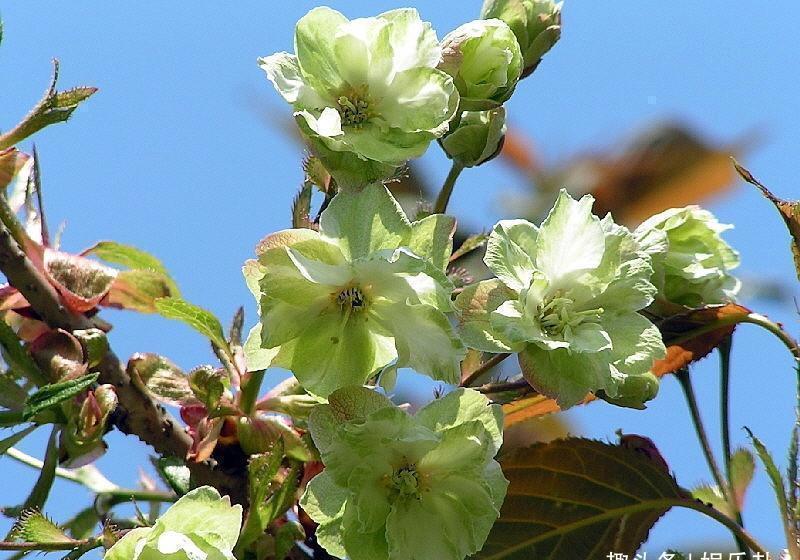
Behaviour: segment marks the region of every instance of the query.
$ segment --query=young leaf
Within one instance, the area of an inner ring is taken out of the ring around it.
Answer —
[[[95,383],[100,373],[91,373],[77,378],[58,383],[47,385],[29,397],[23,408],[22,416],[24,421],[28,421],[33,419],[39,414],[53,407],[66,400],[78,395]]]
[[[189,379],[177,366],[167,359],[152,353],[137,353],[132,356],[127,365],[127,371],[134,383],[145,390],[160,402],[177,406],[195,398],[190,386]]]
[[[75,541],[68,536],[52,521],[36,509],[26,509],[19,517],[9,534],[10,540],[17,540],[25,542],[32,542],[41,544],[58,543],[69,543]]]
[[[4,320],[0,320],[0,344],[3,350],[3,357],[8,365],[20,375],[25,377],[38,385],[43,385],[47,382],[46,378],[28,352],[22,345],[17,335],[14,331]]]
[[[142,270],[160,273],[166,276],[169,276],[168,272],[161,261],[152,255],[135,247],[111,241],[100,241],[85,251],[83,255],[93,254],[105,261],[113,264],[117,264],[132,270]]]
[[[760,189],[762,193],[769,201],[773,203],[783,219],[792,239],[791,249],[794,259],[795,266],[798,279],[800,279],[800,201],[789,201],[783,200],[777,197],[751,174],[750,172],[734,160],[734,166],[742,179]]]
[[[471,235],[460,245],[458,249],[453,252],[449,260],[451,263],[471,252],[485,245],[488,239],[489,234],[485,232]]]
[[[114,280],[108,293],[103,301],[103,305],[120,308],[133,310],[143,313],[156,313],[155,299],[179,295],[174,283],[163,273],[143,270],[127,270],[119,273]]]
[[[59,70],[59,63],[54,58],[53,63],[54,68],[50,85],[42,98],[32,110],[15,127],[4,134],[0,135],[0,150],[7,148],[16,144],[49,125],[66,121],[71,115],[80,103],[86,100],[98,90],[93,87],[80,87],[60,92],[56,91],[56,86]]]
[[[241,551],[258,539],[272,520],[268,515],[267,498],[280,467],[284,456],[282,443],[278,441],[270,452],[253,456],[248,464],[249,495],[252,506],[247,514],[237,547],[237,551]]]
[[[227,344],[220,321],[210,312],[200,307],[175,297],[155,299],[156,310],[165,318],[182,321],[206,337],[219,348],[226,350]]]
[[[524,559],[605,558],[609,551],[633,556],[647,536],[651,527],[669,508],[691,499],[659,463],[632,449],[591,440],[575,438],[556,441],[519,450],[500,460],[503,473],[510,483],[507,495],[498,520],[495,524],[482,551],[475,556],[476,560]]]
[[[312,223],[310,217],[312,193],[313,193],[313,184],[309,181],[305,181],[293,201],[292,206],[292,228],[310,228]]]

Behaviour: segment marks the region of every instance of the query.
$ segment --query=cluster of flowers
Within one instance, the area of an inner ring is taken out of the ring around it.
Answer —
[[[251,332],[246,348],[249,368],[282,367],[291,371],[305,390],[321,400],[307,422],[326,469],[309,483],[300,505],[318,524],[317,541],[331,554],[352,559],[461,559],[481,549],[504,501],[507,483],[494,457],[502,443],[502,411],[478,391],[462,387],[410,414],[367,386],[375,381],[390,390],[400,368],[410,368],[450,385],[457,385],[467,347],[489,353],[516,353],[525,380],[566,409],[593,392],[620,406],[637,406],[655,396],[659,383],[649,370],[666,353],[661,334],[651,320],[661,301],[689,307],[729,301],[739,286],[730,273],[739,257],[719,236],[724,229],[710,213],[696,207],[670,210],[649,219],[634,231],[592,213],[592,196],[575,200],[563,190],[546,219],[538,226],[524,220],[500,221],[489,235],[484,261],[495,277],[465,286],[456,297],[447,270],[456,222],[438,213],[411,222],[381,181],[396,174],[399,166],[423,153],[434,139],[460,167],[479,165],[497,154],[505,131],[504,103],[560,36],[560,5],[548,0],[486,0],[482,19],[463,25],[439,41],[431,27],[411,8],[351,21],[330,8],[315,8],[296,24],[295,54],[278,53],[258,61],[282,97],[293,106],[295,118],[310,148],[332,176],[339,191],[321,215],[317,229],[290,229],[271,234],[259,244],[258,258],[244,266],[246,280],[258,303],[261,322]],[[132,536],[124,550],[171,552],[178,544],[171,533],[156,529]]]

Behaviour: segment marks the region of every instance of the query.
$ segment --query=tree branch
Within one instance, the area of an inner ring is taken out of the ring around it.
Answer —
[[[110,349],[98,367],[100,373],[99,382],[114,385],[120,403],[110,419],[116,428],[127,435],[134,435],[162,455],[184,458],[192,444],[192,440],[177,420],[131,382],[130,377],[116,355]],[[85,316],[73,314],[63,305],[54,287],[48,282],[22,250],[5,224],[0,221],[0,269],[6,276],[8,280],[26,299],[33,309],[52,328],[59,328],[70,331],[93,327],[92,321]],[[228,470],[216,466],[216,461],[210,460],[202,463],[188,462],[194,485],[208,484],[215,487],[223,494],[228,494],[235,503],[246,503],[246,470],[239,464]],[[0,204],[7,204],[4,198]]]

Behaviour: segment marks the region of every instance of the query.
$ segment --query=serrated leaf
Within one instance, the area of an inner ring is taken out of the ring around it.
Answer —
[[[163,457],[154,460],[153,464],[162,478],[179,497],[189,492],[191,488],[190,472],[184,460],[176,457]]]
[[[31,111],[15,127],[4,134],[0,135],[0,149],[4,149],[14,145],[49,125],[66,121],[80,104],[96,92],[98,88],[90,87],[79,87],[60,92],[55,89],[59,72],[59,62],[53,59],[53,73],[51,82],[43,97]]]
[[[117,308],[128,309],[144,313],[154,313],[158,312],[154,301],[160,298],[178,296],[174,282],[162,273],[144,270],[126,270],[118,273],[111,286],[102,304]]]
[[[10,436],[0,440],[0,456],[4,455],[8,450],[9,448],[13,447],[38,427],[37,425],[32,425]]]
[[[284,457],[283,446],[279,439],[270,452],[252,456],[248,465],[249,499],[251,506],[244,523],[237,546],[237,552],[245,549],[262,535],[268,525],[273,519],[269,517],[270,511],[267,507],[267,497],[272,489]]]
[[[731,483],[736,501],[740,511],[744,509],[744,502],[746,493],[753,479],[755,471],[755,459],[752,453],[748,449],[742,448],[738,448],[732,453],[730,464],[730,469]]]
[[[477,560],[512,560],[581,558],[587,560],[606,559],[610,551],[633,556],[647,536],[651,527],[669,508],[690,500],[660,463],[632,449],[591,440],[574,438],[556,441],[519,450],[500,460],[504,475],[510,482],[506,498],[496,522],[482,551],[473,557]]]
[[[33,542],[41,544],[60,543],[70,543],[75,541],[68,536],[51,520],[44,515],[37,509],[28,509],[22,513],[11,530],[9,536],[12,540],[16,540],[24,542]]]
[[[206,337],[219,348],[226,349],[227,345],[220,321],[210,312],[200,307],[175,297],[160,298],[155,301],[156,310],[165,318],[182,321]]]
[[[460,247],[453,252],[449,259],[451,263],[471,252],[485,245],[489,237],[489,233],[484,232],[470,235],[460,246]]]
[[[3,350],[3,357],[7,364],[19,374],[39,385],[43,385],[47,382],[46,378],[37,365],[30,354],[23,346],[19,338],[12,328],[3,320],[0,320],[0,344]]]
[[[311,181],[305,181],[295,197],[292,204],[292,228],[311,228],[311,220],[310,216],[312,195],[313,190]]]
[[[149,393],[160,402],[177,406],[194,399],[194,394],[190,388],[189,377],[184,374],[182,370],[168,359],[153,353],[137,353],[132,356],[128,362],[126,369],[129,375],[135,384]]]
[[[99,373],[90,373],[77,378],[58,383],[47,385],[29,397],[23,408],[22,416],[25,421],[32,420],[39,414],[57,405],[66,400],[78,395],[88,388],[97,381]]]
[[[793,255],[796,273],[800,280],[800,201],[787,201],[777,197],[765,186],[760,182],[745,168],[733,160],[736,170],[745,181],[759,188],[762,193],[776,208],[779,212],[792,238],[791,250]]]
[[[162,275],[170,290],[170,295],[179,296],[179,291],[166,268],[158,258],[147,252],[133,246],[111,241],[100,241],[85,251],[84,254],[93,254],[104,261],[122,266],[132,270],[146,271]]]

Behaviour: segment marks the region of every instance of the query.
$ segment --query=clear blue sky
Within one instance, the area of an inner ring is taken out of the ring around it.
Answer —
[[[241,303],[254,321],[254,306],[241,278],[240,267],[261,235],[288,226],[288,207],[301,178],[299,149],[275,125],[289,113],[255,63],[258,56],[292,48],[293,23],[315,4],[311,2],[84,2],[55,7],[50,1],[0,2],[6,36],[0,51],[0,127],[9,127],[37,101],[49,78],[51,56],[62,60],[61,86],[96,85],[101,91],[75,114],[73,121],[38,134],[47,211],[52,225],[66,219],[65,248],[76,251],[104,238],[137,245],[161,257],[179,282],[187,299],[209,308],[227,320]],[[784,0],[762,5],[744,1],[637,0],[608,2],[566,1],[563,38],[531,79],[524,81],[508,107],[513,124],[536,139],[544,158],[554,162],[586,148],[613,145],[652,120],[677,117],[717,140],[730,140],[755,127],[764,133],[764,142],[745,159],[751,170],[782,196],[799,198],[796,161],[800,148],[800,61],[796,26],[800,18],[800,4]],[[736,443],[745,442],[740,426],[749,425],[782,460],[792,422],[793,375],[789,358],[770,337],[745,326],[734,344],[733,421]],[[657,400],[646,412],[626,411],[598,404],[568,414],[577,433],[612,439],[617,428],[654,438],[684,487],[709,478],[675,380],[667,379]],[[727,237],[742,252],[742,275],[782,278],[797,292],[786,235],[774,210],[753,189],[743,186],[710,204],[722,220],[737,224]],[[110,340],[122,358],[138,350],[162,353],[186,368],[214,360],[205,342],[182,326],[154,317],[118,312],[106,315],[116,325]],[[521,188],[519,178],[498,163],[464,174],[451,209],[472,225],[489,225],[502,216],[497,194]],[[705,538],[729,543],[726,531],[692,513],[672,512],[656,526],[647,550],[657,554],[667,546],[684,547]],[[760,469],[749,496],[745,521],[754,534],[776,550],[781,541],[776,508],[764,473]],[[113,433],[110,453],[98,463],[114,481],[132,485],[148,450]],[[416,5],[441,35],[478,15],[480,1],[418,0]],[[0,503],[20,503],[35,474],[0,458]],[[716,358],[709,358],[695,369],[704,415],[716,429],[717,412]],[[84,503],[85,491],[61,482],[47,509],[60,522]],[[404,4],[377,0],[329,2],[351,17],[374,14]],[[744,302],[797,330],[794,306],[755,301]],[[445,159],[434,147],[425,158],[426,168],[438,183],[446,174]],[[45,430],[22,445],[29,453],[42,454]]]

